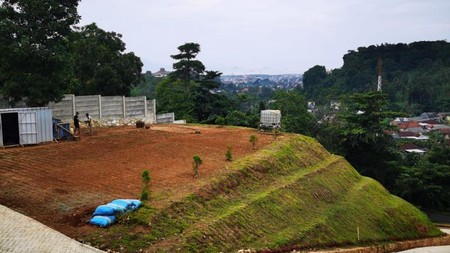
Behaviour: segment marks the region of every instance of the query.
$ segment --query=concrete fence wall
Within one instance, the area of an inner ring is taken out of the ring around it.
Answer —
[[[80,118],[83,119],[85,114],[89,113],[93,119],[102,119],[106,120],[111,119],[143,119],[150,123],[156,123],[156,100],[147,100],[145,96],[137,97],[111,96],[92,95],[86,96],[76,96],[72,94],[66,94],[60,102],[56,103],[53,102],[48,105],[52,110],[52,117],[66,121],[71,121],[76,112],[80,112]],[[0,99],[0,108],[9,108],[7,101]],[[26,107],[25,103],[19,103],[14,107],[17,108]]]
[[[158,124],[170,124],[174,123],[175,119],[175,114],[173,113],[167,113],[165,114],[157,114],[156,117],[157,120],[156,120]]]

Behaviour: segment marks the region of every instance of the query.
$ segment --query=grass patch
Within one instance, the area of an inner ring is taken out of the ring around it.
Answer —
[[[230,252],[246,248],[260,249],[325,247],[343,245],[352,245],[403,239],[409,239],[440,235],[439,230],[417,209],[401,199],[391,195],[376,181],[362,176],[341,157],[330,154],[312,138],[295,135],[277,142],[266,149],[240,160],[233,162],[229,174],[214,180],[200,191],[189,195],[184,199],[158,211],[148,208],[131,215],[124,227],[114,229],[134,231],[136,225],[145,229],[139,233],[125,233],[121,238],[116,236],[119,232],[111,232],[108,238],[117,240],[110,243],[113,248],[133,252],[148,244],[148,249],[161,252]]]

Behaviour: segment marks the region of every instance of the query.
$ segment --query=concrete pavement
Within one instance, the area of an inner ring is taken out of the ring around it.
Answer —
[[[0,205],[0,252],[23,253],[73,253],[98,253],[105,252],[89,246],[85,245],[58,232],[29,217],[23,215],[4,206]]]
[[[431,247],[417,248],[399,252],[397,253],[450,253],[450,246],[433,246],[435,247]]]
[[[448,246],[439,246],[427,247],[417,248],[399,252],[397,253],[450,253],[450,245],[446,245]],[[441,228],[441,230],[445,233],[450,234],[450,229],[448,228]]]

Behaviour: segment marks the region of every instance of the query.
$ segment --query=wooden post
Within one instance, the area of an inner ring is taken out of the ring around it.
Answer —
[[[122,107],[123,111],[123,117],[125,120],[126,116],[126,104],[125,106],[126,100],[124,95],[122,98],[122,103],[123,109]]]
[[[144,104],[144,118],[147,118],[148,114],[147,113],[147,103],[146,96],[143,96]]]
[[[99,119],[103,118],[102,117],[102,108],[101,95],[98,95],[98,100],[99,112],[98,110],[99,114]]]
[[[71,118],[73,118],[76,112],[76,98],[74,94],[71,94],[72,100],[72,114]]]

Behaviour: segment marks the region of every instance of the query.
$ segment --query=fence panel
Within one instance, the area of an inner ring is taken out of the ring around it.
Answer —
[[[165,114],[157,114],[156,116],[158,125],[159,124],[170,124],[174,123],[175,117],[174,113],[167,113]]]
[[[101,102],[102,118],[113,119],[120,118],[124,118],[123,105],[123,100],[124,100],[122,96],[107,96],[103,97],[102,95],[101,100]]]
[[[144,118],[148,122],[153,123],[157,123],[156,114],[156,103],[155,99],[147,101],[145,96],[137,97],[109,96],[92,95],[86,96],[76,96],[72,94],[66,94],[61,101],[57,103],[53,102],[49,103],[47,107],[51,108],[52,112],[52,117],[64,121],[72,121],[76,111],[80,112],[80,119],[83,120],[86,113],[89,113],[93,119],[103,119]],[[5,100],[0,98],[0,109],[10,108],[9,104]],[[15,108],[26,107],[25,103],[22,101],[15,105]],[[170,119],[165,121],[170,121]]]
[[[145,97],[126,97],[125,100],[125,114],[127,118],[144,118],[146,113],[145,112],[145,104],[146,102]]]
[[[57,119],[64,120],[64,121],[71,120],[75,113],[74,108],[74,102],[75,96],[70,94],[66,95],[65,95],[61,101],[57,103],[53,102],[48,105],[52,110],[52,117]]]

